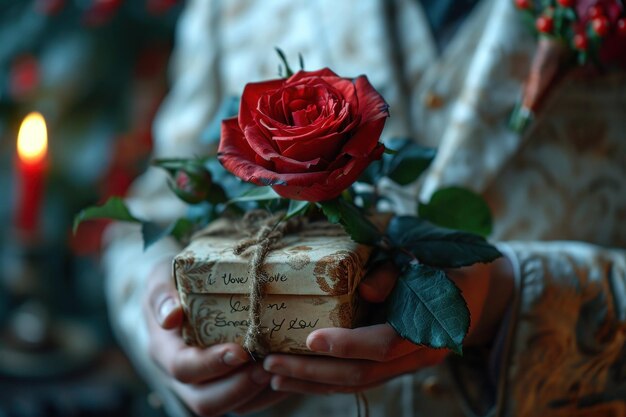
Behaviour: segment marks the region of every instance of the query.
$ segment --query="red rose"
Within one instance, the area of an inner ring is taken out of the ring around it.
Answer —
[[[332,199],[354,183],[371,162],[380,158],[385,148],[378,141],[389,113],[388,106],[382,97],[371,85],[365,76],[360,76],[353,80],[340,77],[328,69],[310,72],[301,71],[288,78],[248,84],[244,89],[238,117],[224,120],[218,152],[219,159],[226,169],[244,180],[260,185],[270,185],[281,197],[314,202]]]

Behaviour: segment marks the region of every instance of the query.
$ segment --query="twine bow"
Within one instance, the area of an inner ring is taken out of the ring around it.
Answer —
[[[262,337],[263,333],[260,323],[261,309],[261,302],[265,294],[266,285],[269,277],[263,266],[266,257],[282,238],[285,235],[299,231],[307,220],[300,216],[284,220],[284,213],[271,214],[260,210],[247,212],[241,223],[240,230],[251,236],[240,241],[232,251],[239,257],[252,249],[252,256],[249,262],[248,275],[250,285],[249,300],[248,325],[244,340],[244,348],[252,354],[261,357],[266,356],[269,352],[269,348]]]

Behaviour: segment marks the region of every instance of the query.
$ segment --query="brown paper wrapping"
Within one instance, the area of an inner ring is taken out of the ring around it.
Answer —
[[[311,353],[306,347],[306,338],[312,330],[327,327],[351,327],[355,324],[357,305],[356,288],[364,272],[364,267],[371,251],[369,247],[355,243],[339,227],[331,227],[325,222],[307,224],[300,233],[283,237],[279,246],[269,253],[263,266],[270,278],[263,301],[261,323],[264,340],[272,352]],[[219,343],[229,342],[242,343],[247,328],[249,283],[247,276],[249,257],[235,255],[232,249],[243,236],[232,232],[226,236],[216,236],[200,233],[174,260],[174,274],[185,315],[183,337],[187,343],[204,347]]]

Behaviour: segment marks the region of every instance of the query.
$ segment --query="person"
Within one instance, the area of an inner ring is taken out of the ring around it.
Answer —
[[[189,0],[180,19],[172,68],[173,84],[154,125],[156,157],[185,157],[202,153],[201,134],[226,97],[240,94],[245,83],[275,77],[274,46],[279,45],[290,55],[303,54],[308,70],[328,66],[342,76],[365,73],[389,103],[392,112],[383,137],[410,136],[426,146],[438,146],[438,155],[423,179],[408,192],[397,190],[391,194],[399,213],[414,212],[417,201],[427,201],[435,190],[450,185],[462,185],[482,194],[494,212],[493,240],[506,256],[495,263],[453,271],[453,279],[462,289],[473,318],[463,357],[414,345],[402,339],[386,324],[351,329],[319,329],[307,337],[308,348],[328,356],[271,355],[262,361],[253,361],[239,345],[223,344],[204,349],[184,345],[180,333],[182,313],[171,276],[171,258],[182,248],[166,238],[143,253],[138,228],[118,223],[108,230],[104,265],[111,322],[124,349],[164,403],[169,415],[214,415],[255,412],[269,416],[356,415],[355,397],[342,394],[365,391],[372,415],[525,416],[626,415],[626,252],[622,249],[626,243],[626,145],[623,112],[626,105],[626,75],[618,72],[592,78],[566,77],[524,135],[510,130],[507,122],[527,76],[536,43],[509,0],[485,0],[478,2],[439,2],[403,0],[381,0],[296,2],[285,0],[266,2]],[[165,174],[151,169],[134,184],[128,203],[135,215],[165,221],[183,213],[184,207],[167,190]],[[391,264],[370,271],[358,291],[371,302],[383,302],[398,275]],[[465,17],[441,18],[444,3],[453,11],[462,7]],[[314,394],[331,394],[321,399]]]

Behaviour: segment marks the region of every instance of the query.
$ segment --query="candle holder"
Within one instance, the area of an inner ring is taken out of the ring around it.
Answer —
[[[52,267],[55,256],[53,248],[31,243],[24,245],[14,244],[6,246],[0,254],[0,269],[5,275],[0,285],[8,296],[10,306],[5,319],[0,325],[0,374],[7,376],[21,378],[50,378],[73,372],[85,366],[94,359],[98,350],[98,342],[95,333],[86,325],[75,319],[61,317],[55,313],[58,309],[59,300],[53,284],[61,277],[47,276],[60,269]]]

